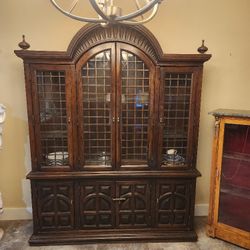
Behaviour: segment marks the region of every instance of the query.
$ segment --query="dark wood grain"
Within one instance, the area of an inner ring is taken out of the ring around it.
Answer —
[[[151,32],[142,26],[111,25],[106,28],[96,25],[86,25],[76,34],[65,52],[47,51],[16,50],[15,54],[24,60],[32,166],[32,170],[26,177],[31,180],[34,230],[30,240],[30,245],[43,245],[122,241],[194,241],[198,238],[193,227],[196,179],[200,174],[196,167],[196,162],[203,63],[210,59],[211,55],[201,54],[164,54],[158,42]],[[176,119],[176,128],[186,129],[187,145],[182,149],[185,154],[185,162],[181,165],[175,164],[162,166],[164,140],[170,140],[168,133],[164,134],[165,122],[171,119]],[[61,124],[65,131],[67,143],[59,141],[56,132],[50,129],[49,125],[57,127],[57,123],[41,124],[40,104],[47,105],[44,89],[49,82],[52,96],[60,94],[59,101],[67,104],[56,104],[55,108],[65,109],[66,113],[61,114]],[[104,126],[108,125],[111,131],[110,162],[101,163],[95,148],[101,148],[103,138],[95,139],[97,134],[102,137],[105,133]],[[46,154],[53,153],[52,145],[59,153],[62,148],[68,150],[69,159],[67,164],[46,164]],[[47,80],[36,74],[40,72],[63,72],[65,83],[65,91],[55,92],[57,80]],[[188,109],[185,114],[180,112],[181,107],[169,108],[168,103],[176,98],[180,101],[176,105],[183,104],[182,98],[188,94]],[[124,158],[123,140],[131,140],[131,144],[125,144],[134,147],[134,155],[139,155],[139,159],[131,157]],[[136,139],[136,133],[140,133],[140,129],[134,129],[131,137],[127,136],[129,126],[139,127],[146,126],[147,133],[144,139]],[[50,133],[54,141],[47,144],[42,144],[41,125],[44,131]],[[136,87],[143,90],[146,102],[137,104],[136,98],[143,98],[138,96]],[[190,81],[190,93],[185,93],[181,84],[183,80]],[[124,97],[127,93],[131,99],[130,108],[124,111]],[[121,120],[123,112],[134,112],[132,116],[126,116],[127,127],[124,127]],[[128,63],[126,74],[135,74],[124,81],[122,63]],[[164,95],[166,75],[172,76],[167,80],[172,94]],[[100,83],[107,81],[111,90],[100,92],[103,87]],[[122,52],[136,59],[129,65],[129,58],[122,60]],[[145,103],[148,105],[141,117],[136,115]],[[144,140],[146,150],[136,151]],[[164,118],[166,109],[176,113]],[[109,58],[100,59],[105,51],[109,51]],[[110,63],[109,72],[105,72],[105,63]],[[175,75],[179,75],[177,83],[174,87]],[[92,102],[88,101],[86,95],[92,95]],[[185,124],[179,124],[182,118],[187,120]],[[104,111],[97,105],[106,105]],[[83,69],[88,70],[87,77],[83,73]],[[128,90],[133,85],[135,90]],[[142,75],[149,71],[148,76]],[[92,153],[93,159],[88,158]],[[96,156],[96,162],[92,163]]]

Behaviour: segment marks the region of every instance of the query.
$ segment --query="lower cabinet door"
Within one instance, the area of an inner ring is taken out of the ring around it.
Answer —
[[[151,208],[150,204],[151,198],[151,194],[150,185],[148,181],[120,181],[116,183],[116,198],[115,198],[117,213],[117,217],[116,224],[118,228],[130,228],[147,227],[151,225]]]
[[[90,181],[82,181],[80,184],[80,206],[81,228],[95,229],[108,228],[135,228],[148,227],[151,223],[151,218],[150,203],[151,199],[150,184],[146,181],[103,181],[88,182]]]
[[[115,196],[115,183],[106,181],[82,181],[80,184],[80,227],[83,228],[95,229],[104,228],[115,228],[115,205],[112,198]]]
[[[137,180],[124,180],[120,181],[108,180],[94,180],[90,179],[75,182],[73,181],[32,181],[33,189],[34,219],[35,232],[58,231],[77,229],[136,229],[152,227],[161,228],[189,229],[192,225],[193,218],[193,207],[194,203],[193,194],[195,190],[195,182],[191,180],[173,179]]]
[[[37,215],[33,217],[36,227],[38,231],[61,230],[70,230],[74,228],[74,217],[73,194],[73,183],[70,181],[36,181],[32,183],[33,189],[37,191],[33,193],[33,203],[36,204],[36,211]]]
[[[191,200],[191,191],[193,188],[192,181],[174,180],[160,180],[156,182],[156,227],[170,227],[183,228],[189,225],[190,208]]]

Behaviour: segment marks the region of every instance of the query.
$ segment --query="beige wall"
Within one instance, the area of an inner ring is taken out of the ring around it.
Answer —
[[[198,181],[196,203],[208,203],[212,139],[213,129],[213,119],[207,112],[217,108],[227,108],[250,109],[250,84],[249,80],[250,66],[250,31],[249,27],[250,19],[250,0],[165,0],[161,5],[160,11],[155,19],[146,25],[158,39],[165,53],[196,53],[196,49],[201,43],[201,39],[205,39],[209,50],[213,57],[205,66],[202,97],[198,158],[197,166],[203,175]],[[31,45],[31,49],[38,50],[65,50],[74,34],[82,27],[81,23],[65,17],[53,8],[48,0],[25,0],[19,1],[9,0],[1,2],[0,15],[0,103],[7,105],[7,119],[4,130],[4,147],[0,154],[0,190],[3,194],[4,203],[7,208],[30,206],[29,195],[29,182],[25,180],[25,174],[30,170],[30,157],[28,141],[26,106],[22,61],[14,55],[13,50],[18,48],[22,33],[26,35],[27,40]]]

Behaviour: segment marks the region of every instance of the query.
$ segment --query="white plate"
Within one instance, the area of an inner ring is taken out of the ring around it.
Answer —
[[[47,158],[49,166],[50,165],[63,165],[67,163],[68,161],[68,152],[64,151],[59,151],[57,152],[53,152],[48,154],[46,158]]]

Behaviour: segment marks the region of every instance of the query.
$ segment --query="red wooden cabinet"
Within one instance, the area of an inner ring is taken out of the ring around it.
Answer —
[[[250,174],[250,111],[219,109],[212,112],[216,119],[216,130],[214,138],[214,142],[213,161],[211,173],[211,180],[210,199],[209,216],[207,230],[207,234],[212,237],[217,237],[241,246],[250,250],[250,215],[249,211],[250,207],[250,184],[249,180]]]
[[[32,163],[32,171],[27,175],[32,183],[34,233],[29,242],[34,245],[105,241],[112,240],[196,240],[197,237],[193,228],[193,221],[196,177],[200,175],[195,166],[198,135],[201,83],[203,64],[211,55],[200,54],[172,55],[165,55],[153,35],[143,26],[126,26],[120,25],[103,28],[98,25],[87,25],[76,34],[66,52],[48,52],[20,50],[14,52],[24,60]]]

